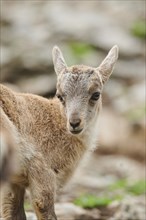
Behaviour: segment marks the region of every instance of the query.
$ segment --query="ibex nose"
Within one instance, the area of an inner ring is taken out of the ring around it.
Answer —
[[[70,119],[70,124],[73,129],[77,128],[80,124],[81,123],[81,119],[75,119],[71,121]]]

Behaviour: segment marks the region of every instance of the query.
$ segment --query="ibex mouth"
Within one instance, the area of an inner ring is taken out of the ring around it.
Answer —
[[[79,129],[81,130],[75,130],[69,131],[73,134],[77,134],[82,133],[80,132],[84,129]]]

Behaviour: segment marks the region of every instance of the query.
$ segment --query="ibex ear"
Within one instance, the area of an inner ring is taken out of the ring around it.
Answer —
[[[116,45],[111,48],[113,49],[111,49],[106,57],[97,69],[98,69],[99,73],[100,73],[102,78],[102,82],[105,83],[107,81],[111,74],[113,70],[115,64],[118,58],[118,50],[119,50],[117,45]]]
[[[61,73],[67,66],[63,57],[62,53],[58,47],[56,46],[55,45],[52,52],[54,67],[55,71],[57,75]]]

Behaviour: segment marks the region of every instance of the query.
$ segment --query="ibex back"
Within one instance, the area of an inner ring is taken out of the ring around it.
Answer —
[[[48,100],[40,96],[29,94],[16,93],[1,85],[1,121],[2,127],[10,131],[16,146],[18,156],[16,159],[18,166],[17,170],[12,176],[10,180],[9,185],[5,188],[2,203],[2,217],[6,220],[26,220],[23,204],[25,189],[29,188],[33,206],[37,216],[38,220],[56,220],[57,218],[55,214],[54,207],[55,194],[66,182],[70,177],[87,151],[96,147],[97,131],[97,121],[101,105],[101,97],[104,83],[108,80],[118,56],[118,47],[114,46],[98,68],[94,68],[82,65],[76,65],[71,67],[67,67],[61,52],[58,47],[54,47],[53,52],[53,58],[55,70],[57,77],[57,88],[56,97]]]

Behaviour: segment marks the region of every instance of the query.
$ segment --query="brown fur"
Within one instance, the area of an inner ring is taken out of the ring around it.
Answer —
[[[94,129],[94,122],[98,115],[101,104],[101,96],[97,102],[88,104],[88,99],[91,95],[91,92],[96,92],[97,89],[101,91],[101,87],[102,83],[98,71],[88,67],[88,71],[85,71],[86,67],[84,66],[73,66],[73,72],[65,67],[64,61],[58,48],[54,53],[54,64],[58,75],[58,69],[60,73],[58,76],[57,93],[66,92],[64,103],[63,105],[57,97],[49,100],[36,95],[28,94],[16,93],[2,85],[0,86],[1,94],[0,98],[1,102],[1,121],[2,127],[6,125],[11,134],[14,138],[17,148],[18,157],[16,159],[19,167],[12,177],[8,187],[4,190],[2,210],[2,217],[8,220],[24,220],[26,219],[23,206],[24,196],[26,187],[29,187],[33,206],[39,220],[53,220],[57,219],[54,210],[55,193],[63,186],[70,177],[88,149],[96,137],[93,133]],[[81,133],[77,135],[72,134],[71,126],[69,123],[71,119],[73,122],[79,118],[80,116],[81,122],[77,129],[83,128]],[[83,73],[83,77],[74,77],[82,72]],[[88,91],[92,86],[92,90],[88,95]],[[69,74],[64,72],[64,67]],[[85,105],[88,111],[84,111]],[[117,58],[115,55],[115,62]],[[57,56],[59,56],[59,62]],[[65,79],[64,77],[69,76]],[[71,93],[72,97],[69,95]]]
[[[15,168],[14,164],[15,152],[15,147],[14,143],[13,138],[11,135],[11,134],[7,129],[3,127],[2,129],[0,126],[0,190],[4,183],[8,181],[12,173],[14,172]]]

